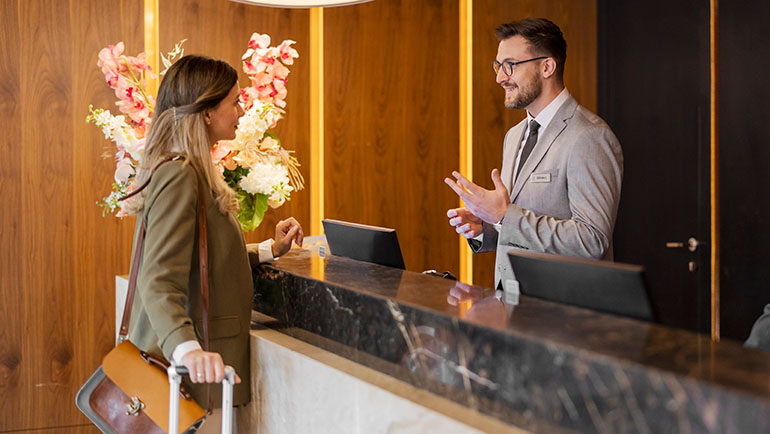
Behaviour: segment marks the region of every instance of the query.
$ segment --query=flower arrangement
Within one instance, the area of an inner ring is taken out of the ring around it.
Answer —
[[[285,150],[276,136],[267,131],[275,126],[284,113],[288,67],[299,54],[290,46],[296,42],[289,40],[284,41],[277,47],[270,47],[270,36],[254,33],[250,39],[248,48],[243,57],[243,70],[249,77],[252,85],[241,90],[241,98],[246,113],[239,121],[235,140],[218,142],[212,149],[212,160],[220,170],[229,186],[235,191],[239,206],[238,219],[244,231],[251,231],[260,225],[268,206],[277,208],[290,199],[291,192],[303,189],[303,178],[298,169],[299,163],[290,151]],[[146,133],[151,123],[155,98],[147,92],[146,78],[155,77],[143,54],[133,57],[124,55],[124,44],[120,42],[100,50],[98,64],[105,76],[106,83],[115,91],[120,115],[113,115],[109,110],[89,108],[88,122],[94,123],[117,148],[115,155],[116,167],[111,193],[98,203],[103,209],[103,215],[113,213],[120,218],[126,215],[118,199],[132,190],[136,171],[142,156]],[[184,53],[181,40],[162,60],[166,69]]]
[[[121,217],[125,215],[117,200],[129,191],[144,147],[145,135],[150,125],[155,99],[146,92],[146,75],[155,76],[147,64],[143,53],[135,57],[123,55],[124,44],[120,42],[115,45],[110,45],[99,52],[97,64],[105,75],[106,82],[113,89],[118,100],[116,104],[121,112],[128,116],[112,114],[109,110],[89,108],[89,114],[86,119],[100,128],[106,138],[114,142],[117,148],[116,158],[116,169],[111,193],[98,203],[103,209],[103,215],[117,211],[116,216]]]
[[[292,191],[302,189],[304,180],[298,169],[299,164],[289,151],[285,150],[276,136],[268,131],[281,119],[284,113],[288,68],[299,55],[291,46],[295,41],[285,40],[277,47],[270,47],[270,35],[254,33],[242,58],[243,70],[249,77],[252,85],[241,90],[241,99],[244,105],[245,114],[240,118],[234,141],[219,141],[212,150],[212,158],[222,172],[227,183],[235,191],[239,206],[238,220],[245,231],[253,230],[260,224],[268,206],[277,208],[289,199]]]

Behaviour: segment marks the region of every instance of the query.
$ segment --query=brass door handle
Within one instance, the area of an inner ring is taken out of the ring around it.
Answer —
[[[699,246],[705,244],[693,237],[691,237],[685,242],[666,242],[666,248],[687,248],[691,252],[695,252]]]

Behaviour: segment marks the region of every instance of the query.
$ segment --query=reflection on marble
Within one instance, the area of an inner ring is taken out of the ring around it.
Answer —
[[[241,428],[253,433],[291,434],[298,433],[368,434],[373,433],[424,433],[429,432],[474,434],[481,432],[459,421],[406,399],[378,385],[378,380],[372,376],[385,377],[377,372],[346,372],[344,364],[334,363],[334,359],[317,353],[323,351],[306,344],[297,343],[294,339],[268,329],[256,329],[251,332],[252,388],[253,401],[240,412],[239,421]]]
[[[706,336],[524,297],[514,309],[494,299],[492,290],[333,256],[323,259],[308,251],[294,250],[276,262],[256,269],[254,309],[270,318],[266,325],[508,423],[534,432],[663,433],[770,432],[770,355],[743,348],[736,342],[712,343]]]

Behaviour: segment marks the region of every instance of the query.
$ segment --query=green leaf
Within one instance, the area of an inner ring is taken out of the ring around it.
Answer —
[[[240,189],[236,189],[236,195],[240,208],[237,216],[243,230],[246,232],[252,231],[258,227],[261,223],[268,206],[267,204],[268,196],[264,194],[250,194]]]
[[[225,169],[223,173],[225,181],[231,188],[237,192],[242,191],[238,185],[239,181],[248,174],[248,169],[244,168],[240,166],[236,166],[236,169],[233,170]],[[248,193],[243,192],[244,195]]]

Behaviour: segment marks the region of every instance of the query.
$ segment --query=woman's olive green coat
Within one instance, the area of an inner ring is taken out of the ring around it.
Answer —
[[[174,160],[159,167],[148,186],[143,213],[138,217],[135,238],[139,230],[139,218],[145,219],[146,230],[143,251],[139,256],[135,244],[131,261],[141,258],[128,338],[140,348],[154,355],[161,355],[170,360],[173,350],[178,344],[190,340],[198,340],[203,345],[202,311],[200,283],[197,211],[198,207],[198,184],[195,170],[181,160]],[[223,214],[219,210],[209,188],[204,194],[206,204],[210,295],[209,322],[210,351],[221,353],[225,364],[232,365],[243,382],[234,388],[234,404],[243,404],[250,400],[249,331],[252,298],[254,291],[251,269],[242,230],[233,213]],[[206,403],[206,386],[193,386],[193,396],[205,408]],[[212,385],[211,390],[215,406],[220,407],[222,386]]]

